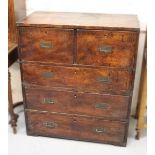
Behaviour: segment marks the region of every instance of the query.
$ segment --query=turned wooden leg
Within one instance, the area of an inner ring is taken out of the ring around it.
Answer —
[[[137,110],[137,115],[136,113],[137,119],[137,124],[136,131],[137,133],[135,137],[137,139],[141,138],[140,137],[140,133],[142,129],[146,128],[145,116],[146,108],[147,91],[147,73],[146,66],[147,65],[143,66],[142,75],[141,82],[140,93],[139,100],[139,104]]]
[[[138,119],[139,109],[140,105],[139,100],[138,98],[137,108],[136,106],[136,112],[134,116],[132,116],[136,119]]]
[[[140,129],[136,129],[136,135],[135,137],[138,141],[140,138]]]
[[[8,73],[8,93],[9,107],[9,113],[11,118],[9,122],[10,123],[12,128],[13,128],[13,133],[16,133],[17,122],[18,116],[14,111],[13,106],[12,94],[11,83],[11,76],[9,70]]]

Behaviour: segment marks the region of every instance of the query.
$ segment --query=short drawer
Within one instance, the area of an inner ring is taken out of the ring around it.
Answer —
[[[119,67],[134,67],[136,59],[137,52],[138,36],[138,32],[120,31],[97,30],[78,30],[77,35],[77,62],[78,64],[89,65],[106,66]]]
[[[52,63],[59,63],[72,64],[73,62],[73,30],[63,29],[44,28],[30,27],[21,27],[19,30],[19,35],[20,59],[23,61],[30,61]]]
[[[57,90],[49,90],[41,88],[25,88],[26,102],[26,108],[29,109],[39,110],[53,112],[65,113],[72,114],[85,115],[99,117],[116,120],[126,120],[128,115],[129,97],[127,96],[99,94],[78,92]]]
[[[79,91],[90,92],[109,92],[113,93],[120,94],[122,93],[127,94],[131,91],[133,83],[133,75],[131,72],[123,70],[117,70],[110,68],[94,69],[90,68],[78,67],[72,67],[52,66],[46,65],[26,64],[22,64],[23,80],[24,84],[30,84],[43,86],[50,87],[61,87],[74,88]]]
[[[29,135],[45,136],[62,138],[79,140],[90,141],[105,143],[109,143],[119,145],[125,145],[125,134],[127,123],[124,122],[110,121],[105,120],[101,119],[82,117],[77,117],[68,115],[52,114],[47,113],[43,112],[26,112],[27,127],[27,131]]]

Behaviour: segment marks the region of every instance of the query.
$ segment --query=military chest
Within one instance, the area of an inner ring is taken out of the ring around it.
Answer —
[[[139,24],[136,16],[132,15],[115,15],[101,14],[46,12],[36,12],[17,23],[18,29],[19,57],[22,79],[22,83],[25,111],[26,125],[28,135],[56,137],[70,139],[106,143],[116,145],[125,146],[127,141],[127,136],[129,124],[129,119],[135,71],[139,33]]]

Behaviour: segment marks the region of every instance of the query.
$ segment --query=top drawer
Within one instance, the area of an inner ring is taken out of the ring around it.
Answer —
[[[119,31],[98,30],[78,30],[77,35],[77,60],[78,64],[89,65],[105,66],[118,67],[133,67],[135,63],[135,59],[137,54],[137,45],[139,32]]]
[[[43,62],[50,63],[48,62],[55,63],[61,63],[72,64],[73,62],[73,39],[74,35],[73,30],[63,29],[44,28],[30,27],[22,27],[19,29],[20,53],[20,59],[24,61],[34,61]]]

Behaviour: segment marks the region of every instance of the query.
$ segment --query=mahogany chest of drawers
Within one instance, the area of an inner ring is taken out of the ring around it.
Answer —
[[[80,13],[40,12],[36,12],[17,23],[18,29],[19,55],[22,80],[23,95],[24,99],[26,124],[28,135],[56,137],[70,139],[106,143],[115,145],[126,146],[130,111],[133,87],[135,71],[139,33],[139,24],[136,16],[132,15],[119,15],[97,14]]]

